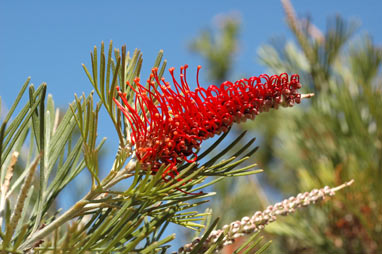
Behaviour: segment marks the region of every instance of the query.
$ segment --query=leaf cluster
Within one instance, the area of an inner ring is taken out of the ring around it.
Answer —
[[[18,111],[16,110],[29,84],[28,79],[1,125],[0,138],[1,191],[0,202],[0,221],[3,229],[0,234],[2,240],[0,248],[3,252],[20,253],[108,253],[165,253],[170,247],[169,243],[175,238],[174,234],[167,235],[169,224],[176,224],[203,234],[214,229],[215,223],[208,227],[207,218],[211,212],[198,212],[195,208],[207,202],[214,193],[203,192],[208,187],[228,177],[256,174],[262,170],[253,169],[257,164],[243,165],[257,149],[252,147],[254,139],[237,148],[235,153],[230,152],[234,146],[238,146],[245,133],[237,137],[236,141],[217,152],[226,133],[203,151],[195,163],[185,163],[178,165],[180,174],[173,179],[164,179],[162,175],[166,169],[166,165],[162,166],[157,174],[152,174],[150,170],[143,170],[134,155],[134,149],[130,141],[130,126],[119,109],[114,105],[113,98],[118,98],[116,88],[127,94],[128,100],[133,104],[135,99],[133,90],[126,86],[127,80],[134,86],[134,78],[139,76],[142,63],[142,55],[138,49],[131,56],[124,46],[113,51],[111,41],[107,53],[102,42],[100,51],[95,47],[91,55],[91,72],[84,65],[84,69],[99,98],[99,103],[94,99],[94,91],[88,95],[76,96],[69,109],[63,113],[55,107],[52,96],[46,96],[47,85],[43,84],[35,90],[33,85],[29,86],[29,101]],[[104,139],[97,141],[98,116],[102,107],[106,109],[118,135],[120,145],[113,164],[106,177],[100,178],[99,158]],[[68,184],[74,181],[77,175],[84,170],[88,172],[92,183],[88,193],[67,210],[62,212],[56,208],[57,197]],[[162,77],[167,62],[162,60],[163,53],[161,50],[153,66],[159,68]],[[122,182],[128,187],[121,190],[117,184]],[[209,182],[209,176],[218,176],[215,180]],[[219,241],[215,247],[211,247],[210,252],[218,247]],[[215,156],[209,156],[213,151]]]

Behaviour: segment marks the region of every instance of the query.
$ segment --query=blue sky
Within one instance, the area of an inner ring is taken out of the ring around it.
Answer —
[[[255,1],[189,1],[193,4],[183,4],[179,1],[79,1],[72,5],[69,1],[8,1],[0,0],[0,93],[8,105],[16,95],[18,89],[29,75],[34,83],[39,84],[44,81],[48,83],[48,92],[52,93],[58,105],[65,105],[72,100],[74,93],[88,92],[92,89],[81,68],[81,63],[89,64],[89,51],[102,41],[108,42],[113,40],[116,47],[126,44],[129,50],[142,49],[144,56],[144,70],[148,71],[158,51],[163,49],[170,66],[178,67],[186,63],[192,68],[202,63],[201,59],[188,51],[187,44],[203,28],[210,26],[216,15],[236,12],[241,15],[242,25],[240,49],[235,66],[235,72],[246,73],[257,75],[264,70],[255,61],[256,49],[273,36],[289,35],[279,0]],[[378,0],[371,1],[331,0],[314,1],[294,0],[293,2],[298,14],[309,15],[318,27],[324,29],[327,16],[339,13],[348,18],[354,18],[362,21],[361,30],[366,30],[372,34],[376,42],[382,42],[382,35],[379,31],[381,19],[380,13],[382,5]]]
[[[48,85],[48,93],[52,93],[57,106],[65,107],[73,100],[74,94],[89,93],[92,89],[81,67],[81,62],[90,65],[89,54],[94,45],[99,46],[102,40],[107,43],[112,39],[116,48],[126,44],[129,51],[139,47],[143,52],[144,61],[143,76],[147,74],[159,50],[163,49],[169,66],[178,67],[186,63],[190,65],[190,69],[195,69],[198,64],[203,64],[202,59],[189,52],[187,45],[204,28],[211,26],[215,16],[233,13],[238,13],[241,17],[242,29],[240,35],[240,47],[238,56],[235,60],[234,73],[247,73],[256,76],[265,70],[256,61],[256,50],[273,36],[285,36],[291,38],[285,20],[281,5],[278,0],[254,1],[203,1],[197,0],[185,2],[181,1],[21,1],[10,1],[0,0],[0,94],[3,104],[10,106],[18,91],[28,76],[32,76],[32,82],[37,85],[45,81]],[[298,14],[305,16],[309,15],[314,24],[324,31],[328,16],[339,14],[348,19],[352,18],[361,22],[360,33],[369,32],[377,44],[382,45],[382,35],[380,31],[382,2],[377,0],[358,1],[354,0],[324,0],[318,1],[292,0]],[[104,163],[105,168],[111,168],[113,154],[117,148],[117,140],[107,116],[103,114],[100,127],[100,137],[108,136],[106,147],[109,155]]]
[[[203,64],[202,59],[189,51],[187,45],[204,28],[211,26],[216,16],[237,13],[241,18],[240,48],[234,66],[233,79],[237,74],[260,75],[265,70],[256,61],[256,50],[272,37],[281,36],[292,38],[285,23],[284,14],[279,0],[253,1],[189,1],[186,5],[180,1],[19,1],[10,1],[0,0],[0,95],[4,104],[10,106],[27,77],[31,75],[33,84],[39,85],[42,81],[48,83],[48,93],[52,94],[58,106],[65,107],[73,100],[74,94],[89,93],[92,88],[81,67],[81,63],[91,66],[89,54],[95,44],[99,46],[102,40],[107,43],[112,39],[116,48],[126,43],[128,50],[141,49],[143,53],[143,78],[147,75],[159,50],[163,49],[169,66],[178,67],[186,63],[190,65],[190,72],[195,71],[197,64]],[[377,0],[356,1],[352,0],[324,0],[318,1],[292,0],[298,15],[309,16],[315,25],[324,31],[328,17],[339,13],[347,19],[355,19],[361,22],[359,33],[367,32],[372,35],[376,43],[381,44],[382,35],[380,31],[382,2]],[[100,135],[109,137],[107,145],[113,153],[117,147],[116,138],[105,114],[100,127]],[[201,74],[203,80],[203,68]]]

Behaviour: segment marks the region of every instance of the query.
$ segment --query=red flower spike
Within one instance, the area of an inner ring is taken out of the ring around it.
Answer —
[[[180,84],[176,79],[174,73],[175,68],[169,68],[175,90],[162,77],[161,81],[158,76],[158,68],[153,68],[148,83],[148,88],[142,85],[139,78],[134,79],[136,86],[135,90],[128,82],[127,84],[136,94],[135,105],[129,105],[125,94],[118,91],[121,102],[114,98],[115,103],[128,120],[132,128],[131,139],[135,149],[138,160],[142,163],[143,167],[156,173],[162,164],[170,165],[163,176],[174,178],[178,173],[176,165],[182,161],[193,162],[198,158],[195,151],[199,149],[202,141],[228,130],[233,123],[244,122],[248,119],[253,119],[260,113],[279,106],[288,107],[301,102],[301,95],[298,91],[301,87],[298,74],[292,75],[289,80],[286,73],[270,76],[265,74],[247,79],[241,79],[234,83],[227,81],[218,86],[212,85],[206,89],[200,86],[198,78],[200,65],[197,70],[197,87],[195,91],[191,91],[186,79],[187,64],[180,68]]]

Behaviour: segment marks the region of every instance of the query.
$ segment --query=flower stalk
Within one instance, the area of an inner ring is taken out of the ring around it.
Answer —
[[[279,215],[284,216],[294,212],[298,208],[305,207],[329,197],[334,196],[336,192],[352,184],[354,179],[339,186],[331,188],[329,186],[319,189],[314,189],[310,192],[300,193],[295,197],[291,197],[273,205],[268,206],[264,211],[256,211],[251,217],[245,216],[239,221],[232,222],[230,225],[224,225],[221,229],[213,230],[204,242],[200,251],[204,253],[211,245],[216,244],[217,240],[224,234],[223,240],[221,241],[218,249],[220,249],[227,245],[233,244],[237,238],[257,232],[261,230],[270,223],[275,221]],[[198,237],[191,242],[178,249],[178,251],[173,253],[184,254],[190,253],[200,242],[201,238]]]

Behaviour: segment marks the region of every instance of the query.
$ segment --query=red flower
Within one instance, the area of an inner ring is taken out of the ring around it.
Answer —
[[[163,78],[159,81],[157,68],[153,68],[148,83],[148,88],[142,85],[139,78],[135,78],[136,89],[127,83],[136,93],[135,105],[129,105],[125,94],[118,92],[123,104],[114,98],[114,100],[129,122],[132,128],[131,139],[135,148],[137,158],[145,168],[155,173],[163,163],[170,165],[164,174],[173,177],[177,174],[176,164],[184,160],[190,162],[197,160],[196,150],[200,148],[202,141],[227,130],[234,122],[239,123],[250,119],[254,119],[257,114],[279,106],[292,106],[296,103],[300,103],[301,97],[297,90],[301,88],[298,75],[292,75],[289,80],[286,73],[269,77],[265,74],[247,79],[241,79],[234,83],[227,81],[218,86],[212,85],[206,89],[201,87],[198,81],[200,66],[198,66],[197,79],[197,88],[191,92],[186,80],[186,70],[188,66],[184,65],[180,71],[180,83],[175,79],[174,68],[168,69],[173,79],[174,89]]]

